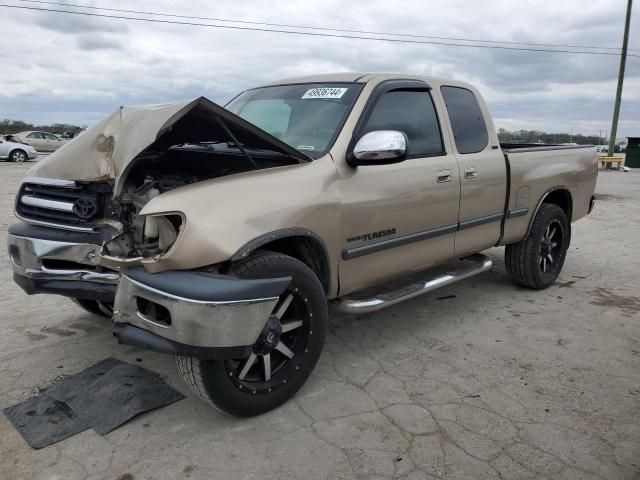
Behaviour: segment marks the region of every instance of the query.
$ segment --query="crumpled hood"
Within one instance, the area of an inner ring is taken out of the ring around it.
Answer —
[[[162,140],[169,132],[178,131],[172,138],[177,144],[195,141],[229,141],[229,130],[244,145],[278,151],[306,163],[310,158],[264,131],[204,97],[172,104],[136,106],[123,106],[96,125],[66,144],[32,167],[27,176],[84,181],[117,180],[137,156],[146,149]]]

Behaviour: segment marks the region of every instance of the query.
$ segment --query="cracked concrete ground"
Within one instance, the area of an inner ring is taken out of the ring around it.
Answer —
[[[65,299],[48,296],[26,296],[11,282],[4,233],[0,236],[5,291],[1,300],[0,351],[0,408],[24,400],[63,375],[75,373],[110,355],[162,373],[188,399],[138,417],[103,438],[90,430],[39,451],[31,450],[4,417],[0,415],[0,478],[5,479],[261,479],[357,478],[386,479],[636,479],[640,478],[640,208],[640,173],[601,172],[597,190],[602,199],[591,216],[574,225],[572,243],[560,281],[546,291],[530,291],[513,286],[505,276],[502,248],[489,251],[496,264],[490,272],[380,313],[361,317],[332,317],[326,348],[313,376],[293,400],[275,411],[256,418],[240,419],[224,416],[192,396],[181,382],[171,358],[115,344],[108,322],[84,313]],[[4,228],[14,221],[11,212],[18,181],[26,170],[26,165],[0,164],[0,220]]]

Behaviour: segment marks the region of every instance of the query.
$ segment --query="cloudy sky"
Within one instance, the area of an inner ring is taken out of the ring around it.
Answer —
[[[609,131],[620,59],[614,56],[532,52],[329,38],[155,23],[22,10],[0,7],[0,117],[43,123],[61,122],[92,125],[122,104],[161,103],[203,95],[223,104],[240,90],[275,79],[308,74],[343,71],[382,71],[434,75],[471,81],[478,86],[487,99],[498,128],[594,133]],[[261,0],[176,1],[66,0],[67,3],[195,16],[344,29],[503,41],[617,47],[621,46],[626,0],[539,0],[535,2],[514,2],[510,0],[406,0],[402,2],[371,0],[366,2]],[[618,136],[640,135],[640,58],[628,58]],[[635,3],[629,47],[640,56],[640,7]],[[43,8],[61,8],[50,5],[8,0],[2,3]]]

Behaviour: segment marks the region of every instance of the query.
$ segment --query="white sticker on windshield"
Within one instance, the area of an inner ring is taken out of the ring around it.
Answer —
[[[301,98],[303,99],[328,98],[332,98],[337,99],[341,98],[348,89],[349,88],[339,88],[322,87],[318,88],[314,88],[307,90]]]

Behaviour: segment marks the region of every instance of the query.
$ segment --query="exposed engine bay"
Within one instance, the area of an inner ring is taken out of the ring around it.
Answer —
[[[122,233],[105,245],[103,255],[109,257],[125,257],[129,259],[157,257],[168,250],[177,238],[184,220],[179,213],[157,216],[144,216],[138,215],[143,207],[155,197],[174,189],[198,182],[257,169],[270,168],[298,162],[283,153],[248,147],[237,146],[231,142],[200,142],[174,145],[163,152],[150,150],[140,155],[127,174],[120,195],[114,200],[112,206],[113,218],[122,225]]]

